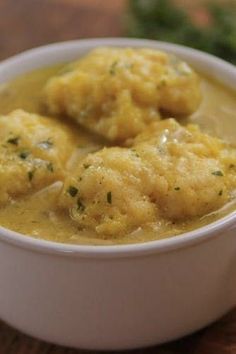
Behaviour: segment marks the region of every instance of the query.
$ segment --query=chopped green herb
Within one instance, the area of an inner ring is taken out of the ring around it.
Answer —
[[[166,86],[167,83],[165,79],[161,79],[157,86],[158,89]]]
[[[78,189],[77,188],[73,186],[69,186],[67,190],[67,193],[70,194],[71,197],[75,197],[77,195],[78,191]]]
[[[107,202],[110,204],[112,204],[112,193],[110,190],[107,194]]]
[[[84,205],[79,198],[77,201],[77,211],[83,212],[85,210],[85,206]]]
[[[134,65],[133,63],[125,63],[124,66],[126,69],[132,69]]]
[[[33,181],[32,180],[34,176],[35,171],[32,170],[28,172],[28,177],[29,181]]]
[[[6,141],[10,144],[15,145],[17,146],[19,142],[19,139],[21,138],[17,137],[12,137],[14,138],[10,138]]]
[[[158,146],[157,149],[158,153],[162,155],[164,153],[164,149],[163,148]]]
[[[182,188],[178,187],[175,187],[174,190],[176,191],[178,191]]]
[[[51,148],[52,148],[53,144],[52,140],[49,138],[48,140],[42,141],[38,143],[38,146],[43,149],[47,150]]]
[[[220,190],[218,194],[220,196],[224,195],[223,194],[223,190]]]
[[[136,150],[135,149],[131,149],[132,153],[137,157],[140,157]]]
[[[157,40],[167,41],[193,47],[208,52],[225,59],[235,64],[236,62],[236,44],[235,40],[236,32],[235,20],[236,6],[235,0],[217,1],[212,0],[198,1],[201,5],[199,12],[200,16],[203,12],[204,17],[209,19],[205,26],[201,23],[197,24],[192,18],[193,12],[189,13],[184,7],[175,0],[128,0],[128,13],[126,16],[126,35],[130,37],[147,38],[151,38]]]
[[[24,160],[28,157],[30,153],[27,151],[24,151],[20,152],[18,156],[22,159]]]
[[[217,171],[212,172],[212,175],[219,176],[224,176],[223,172],[219,170]]]
[[[47,164],[47,170],[51,172],[55,172],[54,171],[53,163],[51,162]]]
[[[83,164],[84,169],[88,169],[91,165],[89,164]]]
[[[116,73],[116,68],[118,64],[118,61],[114,61],[111,65],[109,71],[110,75],[115,75]]]
[[[91,109],[87,108],[85,109],[80,111],[79,114],[80,118],[83,118],[81,119],[86,118],[87,118],[89,114]]]

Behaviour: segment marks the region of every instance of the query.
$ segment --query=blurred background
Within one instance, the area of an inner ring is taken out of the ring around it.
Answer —
[[[51,42],[93,37],[104,37],[121,36],[158,39],[182,44],[209,52],[225,59],[232,63],[236,64],[236,0],[0,0],[0,60],[24,50]]]

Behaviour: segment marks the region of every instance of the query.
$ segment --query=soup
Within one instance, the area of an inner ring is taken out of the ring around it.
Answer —
[[[64,188],[69,197],[76,198],[81,189],[70,181],[63,187],[63,178],[54,178],[47,186],[43,186],[36,191],[32,191],[18,198],[12,198],[0,208],[0,224],[4,227],[32,237],[64,243],[104,245],[111,244],[120,244],[142,242],[170,237],[201,227],[218,219],[235,210],[236,202],[233,196],[226,203],[203,215],[193,215],[183,219],[176,217],[176,211],[172,212],[173,217],[165,217],[153,223],[153,219],[148,223],[135,227],[128,232],[122,232],[121,228],[118,233],[99,232],[86,226],[83,222],[81,214],[86,206],[78,198],[76,204],[80,214],[79,222],[73,214],[73,207],[68,214],[67,208],[58,207],[58,196]],[[190,123],[198,124],[202,131],[223,139],[231,145],[235,145],[236,127],[236,108],[235,93],[212,79],[200,74],[203,99],[198,109],[186,118],[181,118],[181,124],[185,126]],[[49,79],[62,72],[64,65],[57,65],[53,67],[40,69],[22,76],[11,82],[2,85],[0,89],[0,114],[5,115],[17,109],[25,110],[30,113],[42,114],[45,110],[41,93]],[[100,152],[105,145],[108,150],[120,145],[124,149],[131,149],[138,159],[143,152],[143,148],[139,150],[139,142],[131,146],[129,139],[124,142],[117,142],[117,136],[114,140],[106,139],[105,134],[107,130],[101,130],[103,134],[97,134],[96,130],[92,133],[89,126],[82,127],[71,120],[60,114],[60,118],[52,118],[52,120],[61,120],[73,136],[72,150],[67,158],[66,167],[70,174],[81,160],[98,152],[99,158],[103,158]],[[114,193],[107,189],[105,195],[108,210],[114,199]],[[220,180],[220,172],[216,167],[212,173]],[[174,189],[175,194],[181,192],[181,186],[175,184]],[[179,129],[174,127],[175,123],[170,122],[167,129]],[[43,142],[42,148],[49,147],[51,141]],[[223,188],[219,187],[217,193],[221,198],[223,193]],[[90,168],[92,164],[84,165],[85,174]],[[28,152],[24,151],[20,154],[24,161]],[[12,136],[10,144],[15,146],[16,138]],[[27,171],[29,179],[33,178],[33,171]],[[110,218],[114,218],[113,214],[108,213]],[[113,63],[113,70],[118,66]],[[50,166],[46,166],[50,173]]]

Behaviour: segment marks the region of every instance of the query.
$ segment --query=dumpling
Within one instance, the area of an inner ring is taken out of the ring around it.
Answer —
[[[23,195],[33,190],[37,190],[59,180],[63,180],[65,176],[65,165],[75,145],[75,136],[64,124],[51,119],[34,114],[28,113],[22,110],[17,110],[5,116],[0,116],[0,205],[4,204],[10,199]]]
[[[123,235],[148,224],[169,220],[173,222],[186,220],[190,218],[199,217],[219,208],[229,200],[231,191],[236,187],[236,173],[232,171],[232,167],[236,162],[236,152],[220,140],[201,133],[196,126],[181,127],[174,119],[168,119],[151,125],[146,131],[134,140],[131,148],[116,147],[106,148],[96,153],[90,154],[76,166],[74,172],[66,178],[64,187],[60,199],[60,205],[69,212],[73,220],[78,223],[81,229],[91,229],[101,235],[109,237]]]
[[[49,113],[59,115],[66,115],[90,130],[103,136],[113,142],[121,142],[142,132],[147,125],[162,118],[160,113],[164,112],[174,117],[189,115],[197,109],[201,100],[199,77],[188,64],[173,56],[160,51],[150,49],[114,48],[99,48],[92,51],[82,59],[69,65],[63,73],[50,79],[46,85],[44,92],[44,100]]]

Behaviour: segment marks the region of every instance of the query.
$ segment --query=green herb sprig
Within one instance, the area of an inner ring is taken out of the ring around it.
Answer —
[[[145,38],[149,38],[171,42],[185,45],[211,53],[236,65],[236,2],[229,0],[223,3],[216,3],[212,1],[205,2],[205,8],[210,20],[208,25],[203,27],[194,23],[189,15],[186,11],[171,0],[128,0],[128,14],[126,24],[126,35],[133,37]]]

